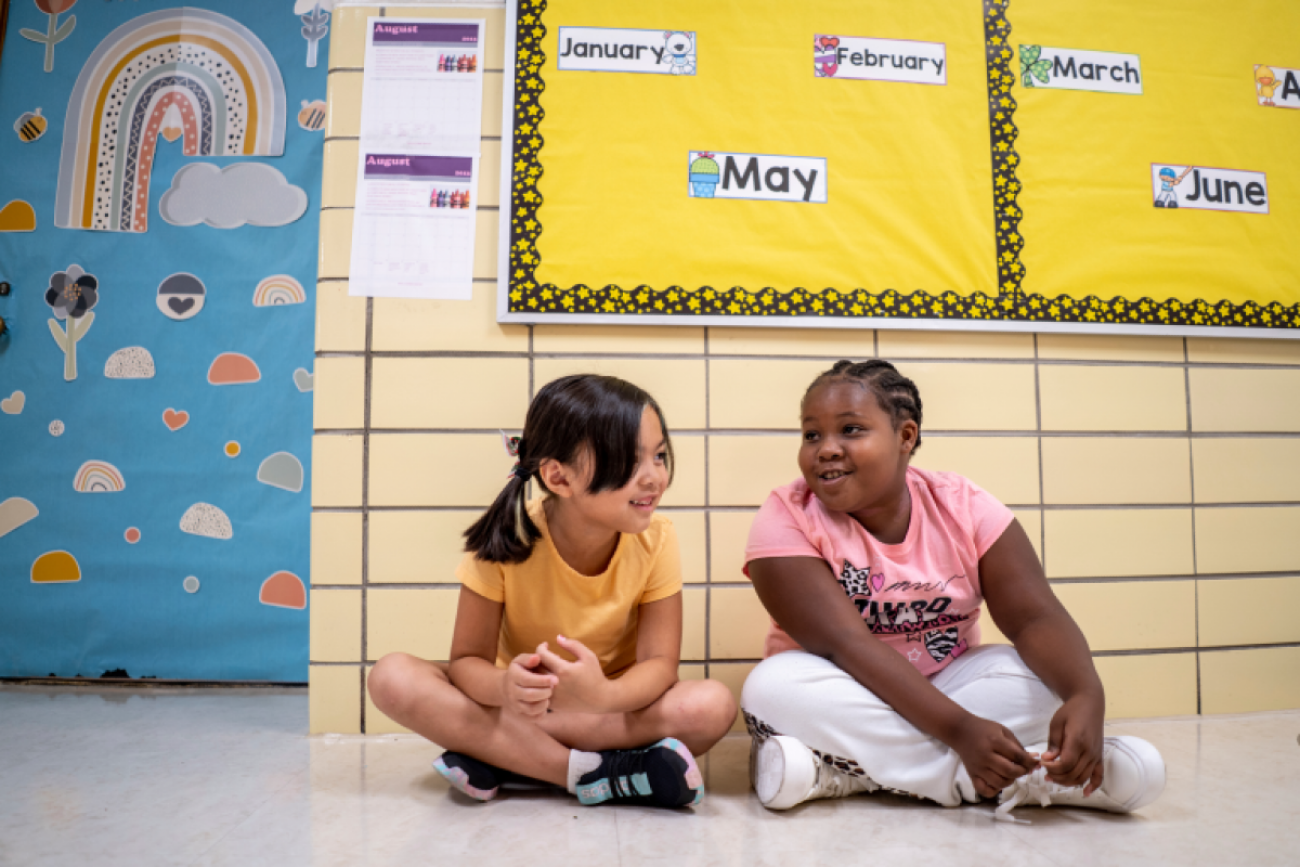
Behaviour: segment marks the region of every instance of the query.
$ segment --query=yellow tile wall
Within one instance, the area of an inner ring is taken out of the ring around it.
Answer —
[[[1113,718],[1245,711],[1300,706],[1300,617],[1300,475],[1300,341],[971,332],[674,326],[498,325],[495,312],[504,18],[501,9],[340,7],[332,23],[319,265],[311,558],[311,731],[372,732],[403,731],[364,697],[363,678],[375,660],[395,649],[445,660],[454,626],[463,531],[500,490],[510,465],[495,429],[518,432],[531,394],[553,378],[578,371],[628,377],[656,395],[674,432],[678,474],[662,505],[679,530],[685,585],[681,677],[719,679],[737,694],[760,655],[769,619],[741,570],[750,523],[771,489],[797,478],[798,403],[810,379],[838,359],[890,358],[918,382],[925,402],[925,440],[916,465],[963,473],[1011,506],[1044,562],[1056,592],[1090,638]],[[384,13],[487,18],[488,34],[474,292],[469,302],[354,298],[347,295],[366,17]],[[989,619],[987,640],[1002,640]]]

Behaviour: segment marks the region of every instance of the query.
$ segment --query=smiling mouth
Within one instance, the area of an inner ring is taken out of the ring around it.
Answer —
[[[643,499],[630,501],[632,505],[642,508],[653,507],[657,499],[653,497]]]
[[[817,476],[823,481],[834,481],[843,478],[850,474],[850,472],[838,470],[823,471]]]

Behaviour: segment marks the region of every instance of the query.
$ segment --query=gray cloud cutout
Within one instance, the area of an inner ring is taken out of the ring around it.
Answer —
[[[302,188],[291,185],[279,170],[266,164],[250,162],[221,167],[208,163],[192,163],[181,168],[174,176],[171,187],[161,198],[159,211],[162,218],[173,225],[192,226],[202,223],[221,229],[232,229],[248,224],[262,227],[286,225],[300,218],[306,212],[308,197]]]

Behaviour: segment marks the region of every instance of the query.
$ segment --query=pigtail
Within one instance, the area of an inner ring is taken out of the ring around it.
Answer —
[[[530,473],[517,468],[497,498],[482,516],[465,531],[465,550],[474,554],[478,559],[498,563],[521,563],[528,559],[536,542],[541,538],[541,531],[527,514],[527,483]]]
[[[530,404],[521,437],[502,436],[507,453],[518,459],[507,484],[487,511],[464,533],[467,551],[488,562],[520,563],[528,559],[542,533],[527,513],[527,481],[535,478],[544,493],[549,494],[538,472],[547,459],[571,466],[581,459],[590,459],[595,464],[586,490],[591,493],[622,488],[631,480],[639,462],[639,433],[645,408],[651,406],[661,422],[671,481],[672,448],[661,410],[647,392],[618,378],[589,374],[576,374],[557,379],[543,386]]]

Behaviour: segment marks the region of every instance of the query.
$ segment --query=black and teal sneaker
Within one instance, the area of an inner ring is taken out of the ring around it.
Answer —
[[[491,800],[498,794],[501,783],[509,772],[461,753],[447,751],[433,762],[433,766],[452,786],[473,799],[481,801]]]
[[[591,805],[609,802],[670,808],[677,808],[698,805],[704,798],[702,775],[693,756],[687,747],[674,738],[666,738],[648,747],[638,749],[601,751],[601,766],[577,779],[576,793],[581,803]]]
[[[455,788],[475,800],[486,801],[493,799],[502,787],[521,789],[551,789],[560,788],[552,784],[503,769],[458,752],[447,751],[433,762],[433,767]]]

